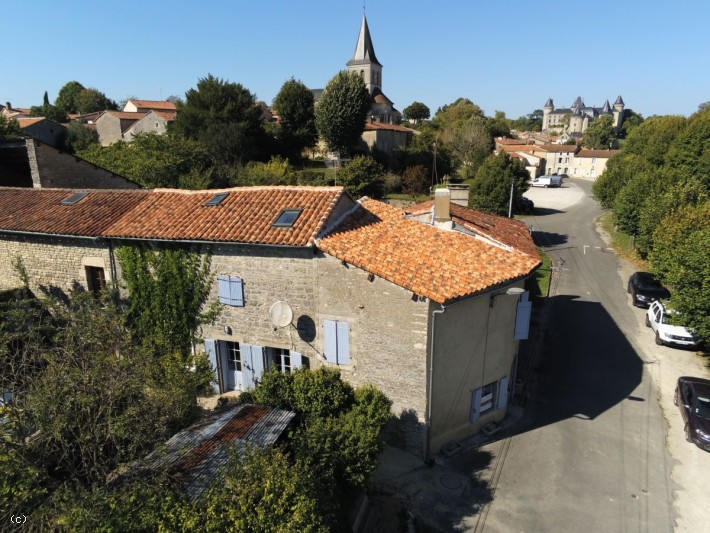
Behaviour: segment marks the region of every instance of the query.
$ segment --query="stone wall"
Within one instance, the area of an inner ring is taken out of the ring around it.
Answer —
[[[101,146],[108,146],[112,144],[123,140],[123,125],[120,119],[107,113],[105,113],[96,120],[96,127]]]
[[[37,296],[57,291],[68,293],[76,283],[87,289],[86,266],[103,268],[107,283],[112,278],[110,264],[109,251],[105,244],[99,243],[91,239],[82,239],[55,237],[23,236],[0,235],[0,290],[9,289],[21,286],[20,279],[13,265],[16,258],[20,257],[28,275],[31,289]]]
[[[31,140],[26,140],[27,150],[34,187],[53,188],[120,189],[132,189],[141,188],[138,184],[68,153],[62,152],[46,144]]]

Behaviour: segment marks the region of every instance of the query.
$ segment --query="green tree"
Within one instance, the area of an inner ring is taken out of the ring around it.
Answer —
[[[81,114],[85,114],[90,113],[107,110],[117,110],[118,106],[116,102],[110,99],[102,92],[94,88],[85,88],[78,92],[75,99],[76,111]]]
[[[653,194],[655,189],[659,187],[658,182],[657,172],[651,172],[647,171],[637,173],[623,186],[614,199],[613,207],[614,219],[619,229],[629,235],[638,235],[640,227],[640,216],[647,200]]]
[[[402,191],[406,194],[414,196],[427,193],[431,184],[430,178],[424,166],[422,165],[417,165],[412,167],[408,167],[404,172],[402,178]]]
[[[43,104],[40,106],[32,106],[30,109],[30,116],[37,117],[43,117],[59,123],[64,123],[68,121],[66,113],[49,103],[48,93],[45,91],[43,98]]]
[[[675,138],[668,151],[666,158],[666,167],[680,173],[685,176],[696,176],[701,178],[709,191],[710,189],[710,107],[697,112],[688,119],[687,127]]]
[[[511,158],[505,151],[498,154],[487,157],[479,169],[470,187],[469,206],[476,209],[500,215],[508,215],[511,189],[511,181],[514,185],[513,205],[520,204],[522,195],[528,188],[529,174],[520,160]]]
[[[297,175],[291,169],[288,161],[279,157],[273,157],[266,163],[256,161],[252,161],[238,170],[236,181],[234,185],[244,186],[269,185],[293,185],[297,184]]]
[[[620,137],[627,138],[630,132],[643,123],[644,119],[642,115],[630,109],[625,109],[623,113],[622,123],[620,131]]]
[[[303,83],[292,78],[284,83],[273,102],[273,106],[280,119],[280,128],[278,136],[286,157],[300,159],[303,149],[315,146],[317,139],[317,133],[315,125],[314,102],[313,94]]]
[[[54,105],[66,114],[74,114],[79,112],[79,104],[78,99],[79,95],[85,88],[82,84],[77,81],[70,81],[63,85],[60,89],[55,100]]]
[[[511,121],[507,118],[505,112],[496,110],[493,118],[487,118],[486,125],[490,133],[494,137],[507,137],[511,135],[510,126]]]
[[[459,98],[451,104],[444,105],[438,109],[432,121],[436,127],[443,131],[448,129],[455,130],[461,127],[475,117],[485,120],[485,116],[482,109],[467,98]]]
[[[70,154],[89,149],[93,144],[98,146],[99,142],[98,133],[93,129],[89,129],[84,122],[78,121],[73,121],[66,127],[65,148]]]
[[[426,120],[430,118],[430,109],[424,104],[420,102],[416,101],[404,108],[403,113],[403,117],[408,120],[412,121],[416,124],[419,124],[422,120]]]
[[[364,130],[366,118],[370,108],[371,98],[361,77],[355,72],[341,71],[328,82],[315,110],[317,131],[330,150],[348,154],[358,143]]]
[[[544,115],[543,110],[537,109],[527,115],[519,117],[519,118],[512,121],[511,125],[511,129],[527,131],[541,131]]]
[[[685,128],[687,123],[686,119],[681,116],[654,116],[649,118],[629,132],[624,148],[624,154],[634,154],[642,157],[650,163],[658,167],[662,166],[665,162],[666,154],[676,138]]]
[[[474,114],[470,119],[456,127],[452,124],[442,131],[441,138],[444,145],[450,151],[457,166],[459,175],[463,179],[470,179],[475,176],[480,166],[493,150],[494,146],[492,137],[486,125],[485,119]]]
[[[455,168],[452,156],[447,146],[444,145],[438,137],[439,133],[435,127],[429,123],[424,123],[420,128],[420,134],[414,135],[407,147],[402,147],[395,150],[395,168],[402,173],[406,168],[419,165],[423,165],[430,176],[434,174],[436,168],[436,175],[440,177],[454,172]]]
[[[105,147],[94,144],[76,153],[81,157],[101,167],[131,179],[148,188],[169,188],[204,189],[214,186],[217,179],[217,172],[214,167],[214,163],[207,150],[201,143],[170,133],[163,135],[150,133],[136,135],[130,143],[118,143]]]
[[[373,158],[369,156],[354,156],[338,173],[337,179],[341,181],[343,185],[350,194],[357,198],[364,196],[368,196],[372,198],[382,198],[384,191],[384,183],[385,169]]]
[[[701,204],[685,206],[663,220],[654,234],[652,250],[649,257],[654,269],[665,283],[672,287],[671,306],[681,314],[683,324],[694,329],[706,343],[710,340],[710,261],[708,261],[708,250],[710,250],[710,200]]]
[[[595,197],[605,209],[611,209],[620,190],[638,173],[649,173],[654,171],[654,166],[641,156],[624,152],[610,158],[604,171],[594,183],[592,187],[592,191]]]
[[[583,146],[590,149],[608,149],[615,138],[615,134],[613,120],[609,114],[598,118],[591,123],[585,131],[582,141]]]
[[[240,84],[226,81],[210,75],[199,80],[196,88],[187,91],[184,102],[178,102],[177,107],[178,111],[173,127],[176,132],[190,139],[201,142],[217,162],[229,165],[236,165],[254,158],[259,154],[259,149],[264,134],[260,124],[261,108],[257,105],[254,95]]]
[[[205,307],[214,278],[210,273],[211,257],[209,253],[202,255],[197,252],[180,247],[155,250],[136,245],[119,247],[116,254],[122,269],[123,277],[129,296],[129,301],[126,318],[128,326],[136,341],[149,346],[151,352],[158,355],[179,354],[185,363],[189,362],[193,344],[200,326],[212,322],[221,309],[216,301]]]
[[[0,114],[0,141],[13,141],[17,140],[21,138],[21,132],[18,121],[13,118],[8,119],[4,114]]]

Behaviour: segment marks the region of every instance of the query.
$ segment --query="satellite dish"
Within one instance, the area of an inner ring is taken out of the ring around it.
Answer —
[[[288,326],[292,322],[293,316],[293,312],[290,306],[286,302],[280,301],[276,301],[271,307],[269,312],[272,323],[276,329]]]

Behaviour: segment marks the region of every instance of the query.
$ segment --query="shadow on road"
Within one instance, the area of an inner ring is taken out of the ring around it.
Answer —
[[[533,214],[536,216],[546,216],[565,212],[554,208],[535,207],[534,210]]]
[[[578,296],[553,296],[548,303],[551,307],[545,334],[545,342],[536,358],[529,367],[527,394],[527,407],[533,414],[521,432],[555,423],[572,417],[593,420],[614,406],[625,401],[649,401],[632,393],[642,381],[643,362],[614,321],[600,303],[580,300]]]
[[[562,234],[550,232],[538,231],[532,230],[532,236],[534,241],[536,245],[544,247],[550,247],[557,246],[568,243],[568,237],[566,234]]]

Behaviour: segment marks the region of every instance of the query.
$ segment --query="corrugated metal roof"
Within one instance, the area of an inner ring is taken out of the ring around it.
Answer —
[[[234,450],[239,451],[248,445],[264,449],[273,445],[294,417],[295,413],[266,406],[243,404],[220,411],[181,431],[168,440],[164,446],[153,452],[141,463],[140,468],[151,470],[167,470],[180,481],[189,498],[194,499],[210,487],[221,469],[229,462],[230,453]]]

